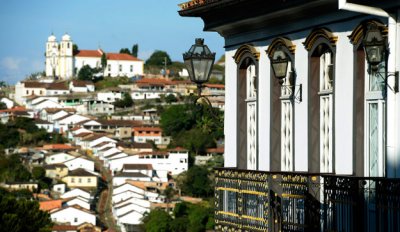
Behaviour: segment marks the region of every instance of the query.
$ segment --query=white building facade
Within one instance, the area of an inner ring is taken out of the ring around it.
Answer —
[[[272,4],[267,1],[218,1],[192,1],[181,4],[180,15],[201,17],[205,24],[205,30],[216,31],[224,38],[226,76],[225,81],[225,168],[217,174],[216,191],[217,195],[216,214],[217,230],[227,230],[236,223],[228,224],[230,220],[253,217],[254,221],[240,221],[241,227],[251,230],[290,230],[288,225],[298,225],[293,230],[316,231],[329,230],[351,231],[354,225],[361,231],[398,231],[400,226],[381,220],[392,215],[369,203],[379,195],[378,178],[384,178],[390,187],[397,179],[391,182],[386,178],[400,178],[400,110],[398,84],[400,65],[400,3],[396,1],[385,2],[333,0],[323,1],[282,1]],[[369,215],[359,223],[336,210],[341,207],[347,210],[350,206],[336,201],[335,197],[343,197],[346,186],[362,193],[372,192],[377,195],[351,196],[349,203],[362,198],[366,208],[373,210],[362,215]],[[365,49],[370,31],[379,34],[374,42],[383,41],[384,48],[379,48],[384,59],[377,64],[367,63]],[[296,196],[308,200],[318,202],[326,215],[307,219],[310,208],[304,208]],[[236,211],[235,202],[247,206],[246,197],[256,197],[259,202],[270,202],[264,208],[258,203],[257,207]],[[284,59],[288,69],[281,75],[276,73],[278,62],[282,65]],[[257,190],[246,184],[249,179],[260,184]],[[316,194],[313,198],[308,195],[312,190]],[[274,191],[275,195],[269,196],[268,191]],[[391,203],[387,199],[381,206]],[[316,182],[321,189],[315,190]],[[298,191],[302,185],[305,192]],[[356,184],[362,179],[364,184]],[[388,191],[395,195],[399,192]],[[265,223],[256,224],[264,219]],[[244,195],[236,195],[238,191]]]
[[[96,50],[81,50],[73,51],[73,42],[70,35],[64,34],[60,42],[59,43],[54,35],[49,36],[46,45],[46,76],[51,77],[55,77],[59,79],[70,79],[78,74],[79,71],[83,66],[88,65],[92,68],[101,68],[101,59],[104,52],[100,49]],[[143,68],[144,62],[141,60],[128,54],[110,53],[106,53],[107,65],[104,70],[104,75],[112,77],[121,76],[125,76],[130,77],[143,75]]]

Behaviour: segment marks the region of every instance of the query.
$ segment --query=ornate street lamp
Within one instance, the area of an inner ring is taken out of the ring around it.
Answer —
[[[184,62],[188,71],[189,75],[191,81],[197,84],[199,98],[201,94],[202,83],[208,82],[215,59],[215,53],[213,53],[209,50],[208,46],[204,44],[204,39],[196,38],[195,40],[195,44],[191,46],[188,52],[184,53],[183,56]]]
[[[382,72],[379,71],[379,63],[386,62],[387,54],[387,47],[386,40],[382,34],[381,31],[376,24],[370,23],[367,27],[364,38],[363,39],[363,43],[367,61],[371,68],[367,71],[370,73],[370,69],[374,74],[383,78],[385,84],[395,93],[399,92],[399,71],[391,72],[387,72],[386,70]],[[389,85],[387,80],[389,76],[394,76],[394,83],[392,87]]]
[[[273,52],[271,63],[275,78],[279,79],[279,81],[282,85],[283,82],[283,80],[287,75],[287,70],[289,59],[284,50],[283,50],[281,46],[280,46]]]
[[[385,52],[386,48],[385,44],[385,40],[382,35],[381,31],[379,29],[376,24],[369,24],[368,29],[365,34],[363,41],[367,62],[371,65],[371,69],[374,71],[378,71],[378,67],[381,62],[385,61]]]

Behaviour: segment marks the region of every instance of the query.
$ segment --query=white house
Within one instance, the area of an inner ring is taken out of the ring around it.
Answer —
[[[125,183],[127,181],[125,180],[143,181],[151,181],[152,179],[152,177],[139,172],[120,172],[122,173],[118,173],[113,176],[113,186],[118,186]]]
[[[66,190],[66,184],[62,183],[63,184],[57,184],[53,185],[52,190],[52,191],[56,192],[60,194],[64,194]]]
[[[175,151],[172,150],[168,152],[157,151],[151,152],[141,152],[141,153],[125,157],[114,159],[109,160],[110,170],[116,172],[122,170],[123,164],[151,164],[155,171],[164,171],[169,172],[173,175],[176,175],[188,170],[188,150],[182,150],[178,149]]]
[[[90,210],[90,206],[89,199],[78,196],[77,197],[69,198],[63,200],[63,203],[68,206],[78,205],[79,206],[85,209]]]
[[[0,99],[0,102],[2,102],[6,105],[7,109],[9,109],[13,107],[14,106],[14,102],[11,100],[5,97],[4,97]]]
[[[70,154],[66,153],[61,152],[63,153],[58,153],[47,155],[45,159],[46,164],[51,164],[64,163],[66,161],[71,160],[75,158],[76,157]]]
[[[49,122],[48,121],[37,118],[36,119],[35,117],[34,122],[39,129],[45,129],[48,133],[52,133],[54,131],[54,127],[53,123]]]
[[[117,99],[118,100],[122,99],[123,95],[123,93],[120,89],[116,88],[112,88],[114,89],[108,89],[101,91],[97,93],[97,99],[102,101],[110,103],[114,103]]]
[[[94,162],[83,157],[77,157],[63,162],[68,168],[71,171],[80,168],[90,171],[94,171]]]
[[[79,196],[84,198],[86,199],[90,199],[91,197],[90,193],[82,189],[78,188],[74,188],[70,190],[61,195],[61,198],[65,199],[66,198],[70,198]]]
[[[95,87],[93,82],[89,81],[76,80],[72,80],[69,84],[69,88],[72,93],[82,93],[93,92],[95,91]]]
[[[50,216],[53,222],[56,223],[68,223],[71,225],[79,225],[86,222],[96,225],[96,217],[95,213],[91,211],[77,205],[72,205],[74,206],[69,206],[50,212]]]

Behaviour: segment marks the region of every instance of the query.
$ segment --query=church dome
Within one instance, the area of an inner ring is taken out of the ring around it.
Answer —
[[[52,33],[52,35],[48,37],[48,42],[56,42],[56,38]]]
[[[71,40],[71,39],[70,35],[66,34],[65,33],[62,37],[63,42],[64,41],[68,41]]]

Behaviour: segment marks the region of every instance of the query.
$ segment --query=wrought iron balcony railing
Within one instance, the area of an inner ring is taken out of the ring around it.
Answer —
[[[348,176],[339,176],[323,174],[272,172],[266,172],[225,168],[220,168],[216,170],[215,201],[216,231],[361,231],[400,231],[400,180],[383,178],[364,178]]]

